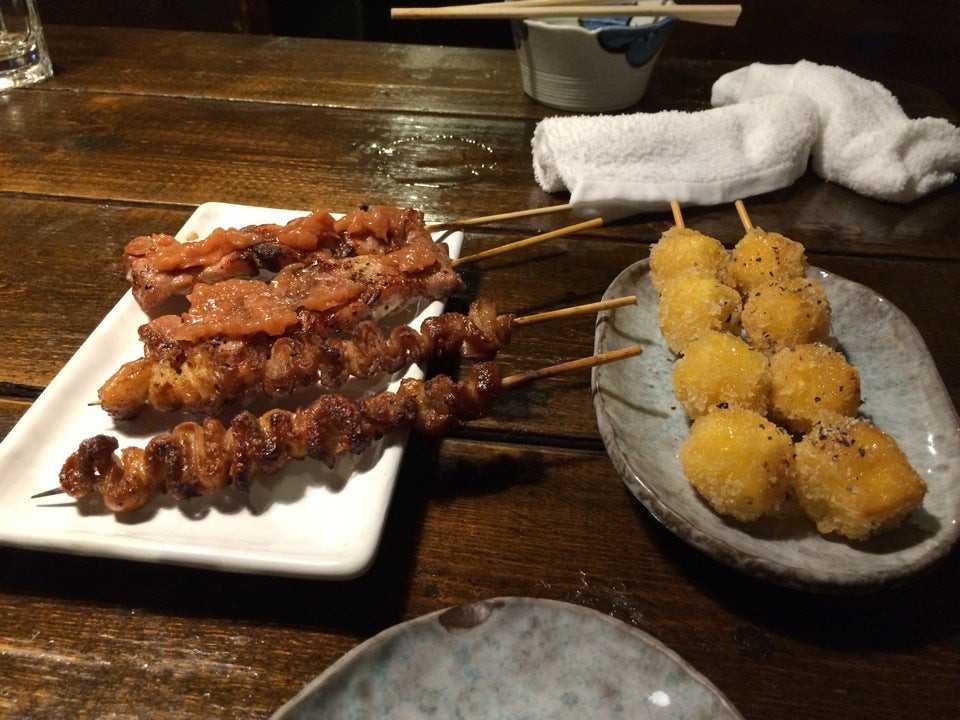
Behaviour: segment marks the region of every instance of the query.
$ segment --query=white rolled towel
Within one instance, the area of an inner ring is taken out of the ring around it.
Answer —
[[[879,83],[862,78],[842,68],[802,61],[789,65],[753,64],[722,76],[712,87],[712,105],[720,107],[735,107],[772,94],[792,93],[804,97],[814,104],[819,118],[820,133],[812,149],[811,167],[819,176],[872,198],[904,203],[918,198],[953,182],[960,171],[960,130],[943,118],[909,119],[890,91]]]
[[[797,95],[768,95],[723,107],[694,112],[670,111],[616,115],[555,117],[542,120],[536,127],[532,141],[534,176],[545,192],[570,191],[575,212],[584,217],[600,216],[609,221],[641,212],[665,209],[673,199],[685,205],[709,205],[725,203],[788,186],[804,173],[819,127],[815,105]]]

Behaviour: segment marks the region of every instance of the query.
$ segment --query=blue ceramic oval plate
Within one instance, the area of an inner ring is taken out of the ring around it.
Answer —
[[[594,369],[593,392],[599,427],[609,455],[629,489],[662,524],[689,543],[717,559],[750,574],[785,585],[814,590],[861,590],[900,580],[930,566],[950,549],[960,533],[960,421],[922,337],[904,313],[869,288],[813,267],[809,274],[821,281],[831,304],[833,333],[846,356],[860,371],[863,394],[862,413],[896,440],[929,487],[922,507],[912,513],[899,529],[866,542],[854,543],[818,534],[812,523],[798,513],[746,525],[719,517],[702,501],[684,476],[676,453],[688,430],[688,420],[672,393],[671,379],[674,357],[664,343],[657,324],[658,297],[649,279],[647,259],[625,269],[608,288],[606,298],[637,294],[638,304],[603,313],[598,320],[595,345],[598,353],[638,343],[645,347],[642,356]]]
[[[648,635],[620,621],[590,609],[558,601],[527,598],[499,598],[439,611],[387,629],[349,652],[277,712],[271,720],[331,720],[451,718],[498,720],[509,718],[564,720],[604,719],[728,720],[742,717],[715,687],[665,646]]]

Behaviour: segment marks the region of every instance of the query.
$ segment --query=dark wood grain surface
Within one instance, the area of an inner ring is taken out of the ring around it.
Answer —
[[[496,596],[518,595],[560,599],[600,610],[655,636],[713,681],[749,720],[788,718],[945,718],[960,715],[960,554],[955,550],[930,571],[901,585],[846,597],[789,590],[748,577],[701,554],[661,527],[627,490],[604,452],[593,411],[587,375],[561,377],[518,390],[482,419],[440,441],[410,440],[378,554],[370,571],[349,583],[264,577],[3,547],[0,556],[0,717],[20,718],[265,718],[349,649],[386,627],[440,608]],[[536,121],[552,112],[524,98],[511,51],[54,26],[47,29],[57,75],[35,88],[0,95],[0,302],[0,438],[5,435],[125,290],[118,252],[133,235],[177,231],[198,204],[213,200],[283,208],[347,210],[362,201],[421,207],[430,219],[461,217],[563,202],[538,190],[530,168],[529,142]],[[792,187],[747,202],[755,223],[806,243],[812,263],[873,288],[907,313],[923,335],[955,405],[960,401],[960,347],[956,308],[960,292],[960,189],[957,184],[905,207],[874,202],[808,174]],[[672,219],[654,212],[465,269],[466,289],[450,302],[459,309],[476,296],[494,297],[508,311],[529,312],[597,299],[622,269],[643,257]],[[592,317],[523,328],[501,357],[509,373],[592,352]],[[732,63],[672,59],[659,65],[642,110],[706,108],[711,84]],[[467,232],[465,253],[567,224],[569,215],[510,222]],[[732,244],[742,232],[733,208],[687,208],[687,223]],[[903,83],[896,87],[907,112],[958,118],[937,90]],[[6,467],[0,483],[17,480]],[[456,363],[431,367],[456,373]]]

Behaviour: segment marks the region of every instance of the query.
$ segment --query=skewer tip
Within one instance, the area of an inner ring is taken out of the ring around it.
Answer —
[[[53,496],[65,493],[65,490],[61,487],[57,487],[53,488],[31,495],[31,499],[36,499]]]

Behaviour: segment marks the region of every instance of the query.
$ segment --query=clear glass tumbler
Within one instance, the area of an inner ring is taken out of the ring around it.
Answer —
[[[0,0],[0,91],[35,83],[52,75],[52,65],[43,35],[41,22],[37,10],[35,0]]]

